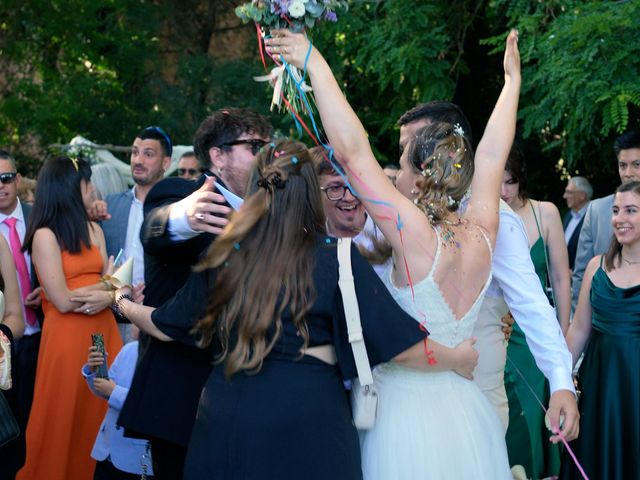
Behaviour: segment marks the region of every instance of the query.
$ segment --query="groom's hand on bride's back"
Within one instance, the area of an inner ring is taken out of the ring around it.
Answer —
[[[478,362],[479,353],[475,350],[474,345],[477,341],[475,337],[462,342],[455,347],[456,355],[459,365],[453,370],[458,374],[470,380],[473,380],[473,372]]]

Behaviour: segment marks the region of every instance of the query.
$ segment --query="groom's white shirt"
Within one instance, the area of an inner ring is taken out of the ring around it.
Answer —
[[[492,281],[488,289],[473,333],[478,339],[476,347],[480,353],[478,366],[474,374],[475,380],[497,410],[505,426],[508,419],[507,399],[503,383],[503,374],[506,358],[506,346],[501,330],[501,318],[509,309],[525,334],[527,343],[538,367],[549,381],[551,393],[563,389],[575,392],[572,377],[572,359],[555,314],[544,293],[530,257],[528,238],[522,220],[501,200],[500,207],[500,221],[492,263]]]

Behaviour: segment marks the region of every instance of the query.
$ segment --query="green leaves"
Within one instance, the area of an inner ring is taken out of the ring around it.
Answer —
[[[640,37],[636,22],[640,15],[640,3],[632,1],[571,1],[567,2],[495,2],[507,9],[507,17],[513,20],[521,31],[520,44],[523,55],[523,92],[520,115],[524,121],[524,136],[538,136],[544,149],[556,152],[571,167],[586,166],[590,169],[597,169],[603,162],[611,163],[612,154],[611,145],[613,138],[627,129],[638,126],[638,119],[631,116],[633,106],[639,107],[640,85],[637,74],[640,69]]]

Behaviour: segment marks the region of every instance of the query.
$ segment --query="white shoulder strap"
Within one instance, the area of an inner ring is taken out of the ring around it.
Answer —
[[[363,386],[373,384],[373,378],[364,341],[360,316],[352,271],[351,260],[351,238],[342,238],[338,240],[339,286],[343,298],[348,334],[349,342],[352,348],[360,384]]]

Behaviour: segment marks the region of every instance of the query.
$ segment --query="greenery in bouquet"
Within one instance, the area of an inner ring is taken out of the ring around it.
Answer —
[[[265,28],[290,28],[296,31],[300,31],[305,28],[312,28],[317,21],[323,20],[333,22],[337,21],[337,10],[347,11],[349,1],[343,0],[253,0],[236,8],[236,15],[246,22],[253,21]]]

